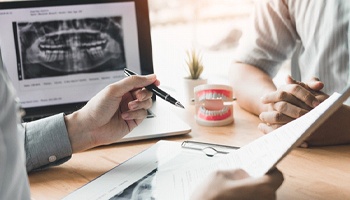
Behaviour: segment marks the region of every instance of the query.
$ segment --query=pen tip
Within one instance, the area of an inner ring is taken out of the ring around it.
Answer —
[[[175,105],[184,109],[185,108],[181,103],[177,101],[175,104]]]

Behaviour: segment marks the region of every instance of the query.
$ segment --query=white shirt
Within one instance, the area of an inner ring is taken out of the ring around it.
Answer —
[[[283,62],[293,56],[291,70],[292,68],[292,75],[296,80],[308,81],[314,76],[320,78],[325,84],[324,92],[331,94],[334,92],[342,92],[345,87],[349,82],[349,40],[348,36],[350,13],[350,0],[257,0],[255,10],[252,18],[253,22],[252,26],[244,33],[237,51],[236,60],[245,63],[258,67],[263,70],[271,76],[274,76]]]

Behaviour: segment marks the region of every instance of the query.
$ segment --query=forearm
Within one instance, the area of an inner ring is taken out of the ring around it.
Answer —
[[[334,145],[346,144],[350,144],[350,107],[345,105],[344,105],[338,110],[324,123],[307,139],[308,144],[311,146]]]
[[[232,81],[233,91],[234,89],[234,94],[237,99],[238,104],[244,109],[254,114],[258,115],[262,112],[267,110],[267,105],[261,103],[260,98],[265,94],[272,91],[276,91],[276,87],[273,82],[271,77],[267,74],[261,70],[253,66],[247,64],[239,63],[234,63],[230,70],[230,77]]]

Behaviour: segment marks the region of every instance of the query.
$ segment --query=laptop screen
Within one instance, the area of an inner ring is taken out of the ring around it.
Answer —
[[[77,109],[103,88],[109,84],[124,78],[123,69],[126,67],[140,74],[153,73],[149,21],[147,1],[143,0],[56,0],[44,1],[0,2],[0,46],[4,64],[15,87],[22,106],[30,116],[44,112],[66,112]]]

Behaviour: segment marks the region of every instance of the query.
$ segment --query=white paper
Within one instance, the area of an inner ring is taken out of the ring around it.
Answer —
[[[328,117],[335,111],[350,94],[350,88],[343,95],[335,94],[330,97],[324,102],[305,115],[294,121],[268,134],[263,136],[241,148],[232,152],[228,155],[218,154],[211,158],[206,156],[203,152],[195,150],[189,150],[181,148],[181,143],[177,142],[161,141],[132,158],[111,170],[69,195],[64,199],[99,199],[103,200],[124,199],[159,199],[163,200],[176,199],[188,199],[194,188],[212,172],[218,169],[234,169],[241,168],[248,172],[251,176],[258,177],[263,175],[276,165],[294,147],[298,145]]]
[[[268,134],[263,136],[241,148],[240,149],[220,158],[220,160],[211,161],[204,165],[199,166],[195,162],[189,167],[186,168],[182,167],[172,171],[158,171],[157,176],[157,190],[172,192],[166,196],[158,195],[159,199],[188,199],[194,188],[208,176],[212,172],[218,169],[233,169],[242,168],[250,175],[254,177],[262,176],[265,174],[279,162],[285,155],[304,140],[330,115],[343,103],[339,100],[340,94],[335,93],[321,104],[303,116],[283,126]]]

